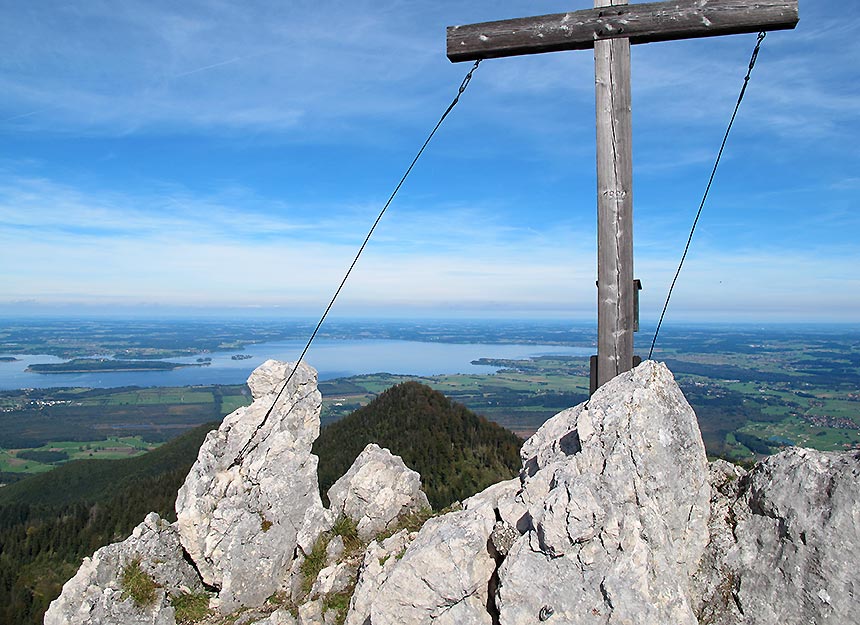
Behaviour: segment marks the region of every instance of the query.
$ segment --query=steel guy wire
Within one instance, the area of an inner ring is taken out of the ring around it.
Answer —
[[[694,220],[678,267],[670,286],[649,351],[648,360],[652,357],[657,338],[661,327],[676,283],[690,247],[693,236],[711,187],[732,127],[744,96],[763,41],[766,36],[766,32],[760,32],[757,37],[757,41],[750,60],[747,73],[732,115],[720,147],[703,196]]]
[[[231,465],[235,466],[239,464],[250,449],[257,432],[264,426],[275,406],[295,374],[325,320],[378,225],[400,189],[437,131],[447,117],[457,104],[468,86],[476,69],[482,60],[478,59],[474,64],[463,79],[457,93],[427,137],[377,216],[349,267],[322,315],[289,375],[281,387],[263,419],[257,426],[245,445]]]

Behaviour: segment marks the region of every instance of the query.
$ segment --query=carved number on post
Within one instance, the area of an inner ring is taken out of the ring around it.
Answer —
[[[622,189],[620,190],[607,190],[603,191],[603,196],[612,199],[616,199],[620,200],[625,198],[627,195],[627,191]]]

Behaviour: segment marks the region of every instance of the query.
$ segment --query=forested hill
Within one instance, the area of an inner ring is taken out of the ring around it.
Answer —
[[[385,391],[367,405],[323,429],[312,450],[320,457],[319,470],[320,489],[324,495],[333,483],[348,470],[355,459],[368,443],[374,442],[402,457],[407,466],[420,473],[423,487],[432,506],[438,509],[469,496],[496,482],[512,478],[520,468],[519,449],[523,443],[515,434],[479,416],[425,385],[415,382],[404,382]]]
[[[58,596],[62,584],[74,574],[82,559],[103,545],[125,538],[149,511],[155,511],[165,518],[173,519],[176,494],[195,459],[199,448],[207,432],[218,424],[202,425],[142,456],[124,460],[88,460],[72,462],[44,474],[33,476],[0,490],[0,625],[20,625],[41,623],[43,614],[51,600]]]
[[[207,432],[218,424],[203,425],[144,455],[124,460],[89,460],[70,462],[48,473],[36,475],[0,489],[0,625],[35,625],[84,558],[103,545],[126,538],[151,510],[173,521],[176,493],[184,481]],[[512,477],[519,468],[520,438],[423,385],[409,382],[389,389],[365,407],[324,429],[313,450],[319,457],[319,475],[322,492],[343,475],[368,442],[375,442],[402,456],[407,465],[418,471],[431,504],[437,509],[464,498],[497,481]]]

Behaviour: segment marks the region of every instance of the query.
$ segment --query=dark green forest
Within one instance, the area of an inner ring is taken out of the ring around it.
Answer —
[[[0,625],[34,625],[41,622],[45,610],[79,566],[82,559],[104,545],[124,539],[150,510],[167,519],[175,520],[174,503],[177,492],[194,461],[207,432],[218,425],[213,423],[199,427],[142,456],[123,460],[87,460],[70,462],[48,473],[35,475],[0,489]],[[437,509],[464,498],[497,481],[512,477],[519,467],[520,438],[427,387],[412,381],[389,389],[364,408],[323,429],[313,451],[319,456],[320,487],[323,493],[344,473],[368,442],[375,442],[402,456],[407,465],[421,473],[423,485],[431,504]]]
[[[523,441],[511,432],[489,421],[427,386],[416,382],[404,382],[385,391],[366,406],[324,428],[312,449],[320,457],[319,474],[321,492],[325,494],[330,486],[347,471],[355,459],[368,443],[374,442],[402,457],[406,465],[420,473],[423,487],[432,506],[437,510],[469,496],[498,481],[511,478],[520,468],[519,449]]]
[[[0,625],[21,625],[42,623],[42,617],[50,602],[58,596],[63,583],[75,573],[83,557],[91,555],[99,547],[125,538],[149,511],[155,511],[165,518],[175,520],[174,505],[176,494],[191,466],[206,434],[215,425],[207,423],[142,456],[123,460],[85,460],[68,463],[50,472],[33,476],[0,489]]]

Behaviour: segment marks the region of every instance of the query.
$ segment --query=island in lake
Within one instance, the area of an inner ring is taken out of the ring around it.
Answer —
[[[31,364],[25,371],[44,374],[83,373],[98,372],[159,371],[173,370],[184,367],[203,366],[202,364],[190,364],[162,361],[143,361],[81,358],[59,363],[51,363]]]
[[[253,356],[252,355],[244,354],[239,354],[231,356],[231,360],[237,361],[240,360],[245,360],[253,358]]]
[[[7,362],[5,363],[13,362],[17,362],[21,359],[19,359],[15,357],[7,356],[3,356],[1,357],[0,358],[0,362]]]

